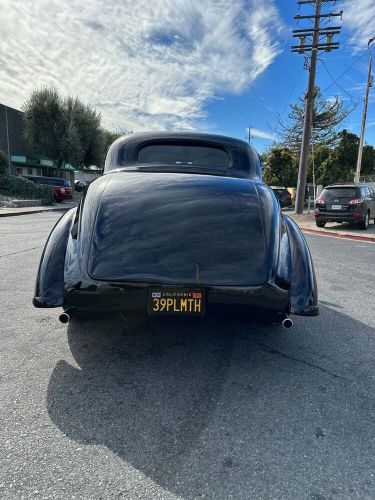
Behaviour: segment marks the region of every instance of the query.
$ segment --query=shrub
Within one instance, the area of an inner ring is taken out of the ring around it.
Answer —
[[[0,175],[4,175],[6,171],[6,169],[8,165],[8,158],[5,153],[1,150],[0,151]]]
[[[8,196],[14,196],[19,199],[41,199],[42,205],[53,205],[54,201],[54,198],[52,190],[48,185],[40,185],[21,177],[0,175],[0,194]]]

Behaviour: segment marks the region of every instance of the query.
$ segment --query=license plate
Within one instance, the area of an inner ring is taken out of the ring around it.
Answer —
[[[342,209],[342,205],[332,205],[332,210],[340,210]]]
[[[203,290],[199,289],[187,289],[151,288],[149,291],[149,295],[148,306],[149,314],[156,315],[200,315],[204,314],[205,299]]]

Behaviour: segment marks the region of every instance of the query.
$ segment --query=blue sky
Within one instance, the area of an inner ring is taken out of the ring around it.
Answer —
[[[0,102],[19,109],[35,87],[54,86],[64,95],[77,95],[101,112],[104,126],[113,130],[132,130],[193,129],[217,132],[245,139],[248,125],[252,126],[253,144],[261,152],[278,137],[274,133],[278,115],[285,118],[289,103],[296,101],[306,90],[307,71],[303,69],[303,56],[291,53],[291,30],[298,27],[293,18],[297,10],[297,2],[292,0],[141,0],[62,0],[53,3],[49,0],[2,0],[2,21],[0,29]],[[375,35],[375,0],[338,0],[335,5],[325,4],[323,11],[344,9],[340,50],[319,56],[324,62],[318,63],[317,82],[328,98],[338,94],[347,104],[356,103],[355,111],[346,119],[345,127],[359,134],[368,61],[366,45],[369,38]],[[375,92],[372,88],[365,141],[375,145]],[[334,79],[353,65],[335,84],[327,72],[326,66]],[[304,5],[300,13],[311,12],[312,8]],[[298,26],[308,26],[307,21]]]
[[[308,72],[303,68],[304,56],[290,52],[291,36],[282,41],[282,51],[271,65],[240,95],[221,95],[222,99],[208,104],[207,111],[213,124],[226,133],[241,138],[247,138],[246,128],[250,125],[259,130],[254,132],[252,142],[259,151],[263,151],[272,141],[271,136],[277,137],[274,131],[277,127],[278,117],[287,118],[290,103],[295,102],[306,90]],[[367,42],[370,37],[375,36],[375,1],[363,5],[367,14],[362,16],[370,28],[359,33],[363,28],[361,23],[354,24],[347,17],[344,2],[336,2],[336,6],[331,9],[335,12],[344,9],[341,35],[336,38],[340,43],[340,50],[324,53],[319,55],[316,83],[322,90],[327,98],[336,95],[340,96],[349,107],[354,107],[354,111],[348,116],[342,126],[359,135],[363,109],[363,101],[368,69],[368,60]],[[279,8],[287,30],[292,30],[308,26],[308,22],[297,24],[293,18],[297,11],[296,1],[283,2],[279,1],[275,3]],[[365,141],[375,146],[375,89],[371,88],[370,93]],[[300,10],[300,14],[311,12],[311,8],[305,7]],[[259,131],[268,133],[271,138],[261,138]],[[351,66],[352,66],[335,84],[334,80]],[[326,5],[323,10],[329,11]],[[327,69],[333,78],[328,74]],[[371,34],[371,24],[373,29]]]

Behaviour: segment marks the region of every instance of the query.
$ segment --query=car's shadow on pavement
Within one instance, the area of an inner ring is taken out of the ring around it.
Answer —
[[[366,442],[369,447],[372,433],[369,410],[373,405],[373,398],[358,392],[356,379],[361,379],[365,394],[366,369],[358,364],[360,360],[371,363],[371,358],[365,359],[366,342],[372,342],[373,329],[324,306],[321,318],[299,318],[294,329],[286,331],[279,326],[256,324],[244,318],[208,317],[204,319],[131,317],[125,318],[118,315],[97,315],[91,320],[75,319],[69,324],[68,335],[71,351],[79,367],[60,361],[53,370],[48,387],[47,405],[50,418],[66,436],[81,443],[103,445],[167,490],[188,499],[203,496],[207,498],[246,498],[245,492],[256,485],[256,492],[268,498],[274,484],[283,489],[283,476],[293,470],[296,483],[311,491],[305,496],[320,495],[337,487],[346,492],[345,474],[356,473],[362,488],[373,488],[373,477],[367,484],[358,472],[362,458],[354,453]],[[353,332],[359,332],[361,345],[352,343]],[[319,462],[322,477],[316,477],[316,467]],[[280,498],[288,497],[288,489],[281,491]],[[367,457],[370,450],[362,450]]]

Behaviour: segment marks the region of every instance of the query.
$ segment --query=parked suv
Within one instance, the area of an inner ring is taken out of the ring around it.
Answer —
[[[72,199],[73,195],[73,191],[71,186],[70,181],[60,178],[47,177],[39,176],[24,176],[28,179],[38,184],[49,185],[53,191],[54,197],[57,202],[60,202],[67,199]]]
[[[370,219],[375,219],[375,193],[372,188],[364,184],[338,184],[327,186],[316,200],[314,213],[317,227],[324,227],[327,222],[342,222],[357,223],[361,229],[367,229]]]
[[[282,208],[291,206],[291,195],[287,189],[288,188],[284,187],[270,186],[273,191],[276,197],[279,201],[281,209]]]

